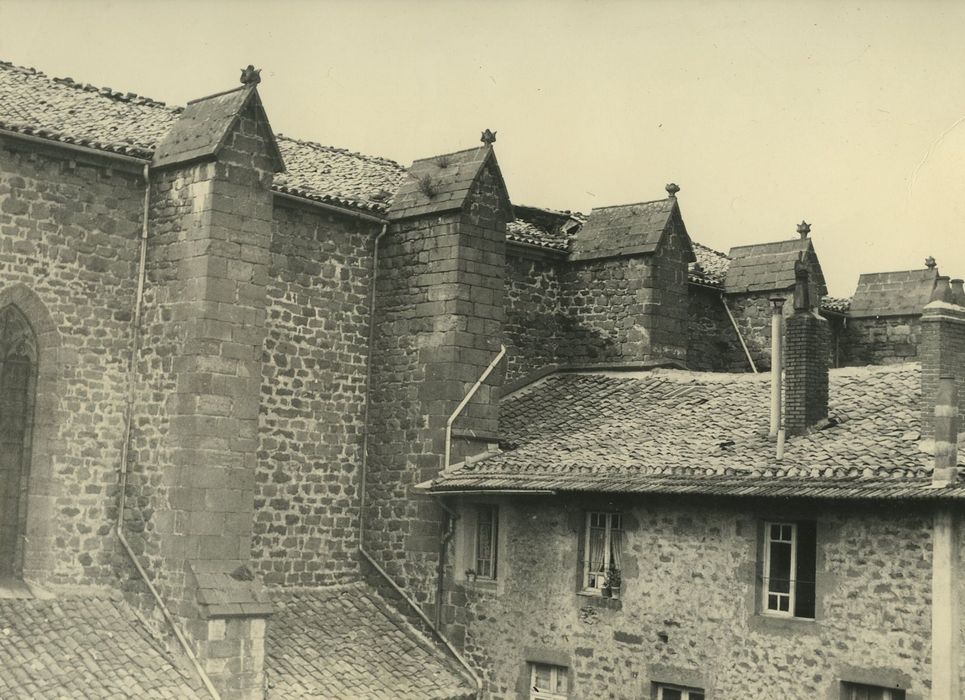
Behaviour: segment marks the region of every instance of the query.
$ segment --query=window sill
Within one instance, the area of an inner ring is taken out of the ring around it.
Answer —
[[[499,587],[499,581],[495,579],[484,579],[476,578],[475,580],[463,579],[456,582],[458,583],[467,589],[496,593]]]
[[[606,597],[594,592],[586,591],[578,591],[576,595],[585,600],[587,605],[600,608],[614,610],[622,610],[622,601],[620,598]]]
[[[781,634],[793,634],[806,633],[815,634],[818,630],[818,621],[813,618],[803,618],[770,614],[766,612],[756,612],[750,619],[749,624],[750,628],[756,631],[771,632]]]

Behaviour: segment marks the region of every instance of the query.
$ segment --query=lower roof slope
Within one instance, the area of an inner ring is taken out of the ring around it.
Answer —
[[[284,698],[344,698],[452,700],[475,697],[475,691],[450,660],[435,651],[433,646],[364,583],[318,589],[274,592],[275,611],[269,623],[266,641],[266,668],[270,685],[269,696]]]
[[[431,484],[432,490],[491,489],[761,495],[792,495],[847,498],[965,498],[965,483],[939,489],[930,489],[931,457],[920,449],[920,367],[916,364],[831,370],[829,426],[787,441],[783,461],[776,461],[774,442],[767,437],[769,418],[769,379],[767,375],[693,373],[675,369],[632,373],[566,373],[553,375],[503,399],[500,428],[505,432],[504,451],[484,459],[454,466]]]
[[[138,698],[185,700],[208,697],[203,685],[192,673],[168,655],[123,602],[106,594],[52,599],[0,599],[0,698],[115,698],[119,699]]]

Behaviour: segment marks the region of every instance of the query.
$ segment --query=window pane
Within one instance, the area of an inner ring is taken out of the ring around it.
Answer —
[[[790,579],[792,551],[791,544],[782,542],[770,542],[770,550],[768,575],[769,581],[768,590],[773,592],[790,593]]]
[[[496,578],[496,564],[497,554],[496,550],[498,514],[497,506],[477,506],[476,541],[476,572],[479,577],[486,578]]]
[[[675,689],[667,688],[665,687],[661,689],[663,693],[659,696],[661,700],[682,700],[682,691]]]
[[[702,692],[695,692],[690,692],[688,700],[704,700],[705,696]]]
[[[539,664],[534,664],[533,683],[536,690],[552,691],[552,683],[551,679],[552,669],[550,666]]]

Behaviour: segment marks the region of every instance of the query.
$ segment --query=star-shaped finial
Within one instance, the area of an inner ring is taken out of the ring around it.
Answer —
[[[806,221],[802,219],[802,221],[797,227],[797,231],[802,239],[807,238],[807,237],[811,230],[811,226]]]
[[[240,82],[245,85],[258,85],[261,81],[260,75],[261,69],[255,69],[253,65],[249,64],[246,68],[241,69],[241,73]]]
[[[480,141],[485,144],[489,145],[493,144],[496,140],[496,132],[491,130],[487,128],[481,134]]]
[[[670,198],[675,198],[677,193],[682,189],[675,183],[669,183],[664,187]]]

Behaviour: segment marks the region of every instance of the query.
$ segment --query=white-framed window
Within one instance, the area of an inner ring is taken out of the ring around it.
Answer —
[[[492,580],[496,579],[497,571],[498,513],[498,506],[483,504],[476,507],[475,552],[474,561],[476,574],[479,578]]]
[[[530,700],[564,700],[568,697],[567,674],[568,668],[561,666],[539,663],[530,663]]]
[[[764,554],[762,581],[762,611],[770,615],[811,619],[815,617],[816,545],[816,527],[813,521],[793,522],[768,521],[764,523]]]
[[[682,686],[663,684],[655,684],[656,691],[655,696],[656,700],[704,700],[705,694],[703,689]]]
[[[905,693],[904,689],[889,688],[849,682],[842,682],[842,692],[841,696],[842,700],[905,700]]]
[[[591,511],[586,514],[586,524],[584,544],[583,575],[583,591],[601,594],[609,589],[611,583],[619,583],[620,579],[623,531],[621,513]]]

